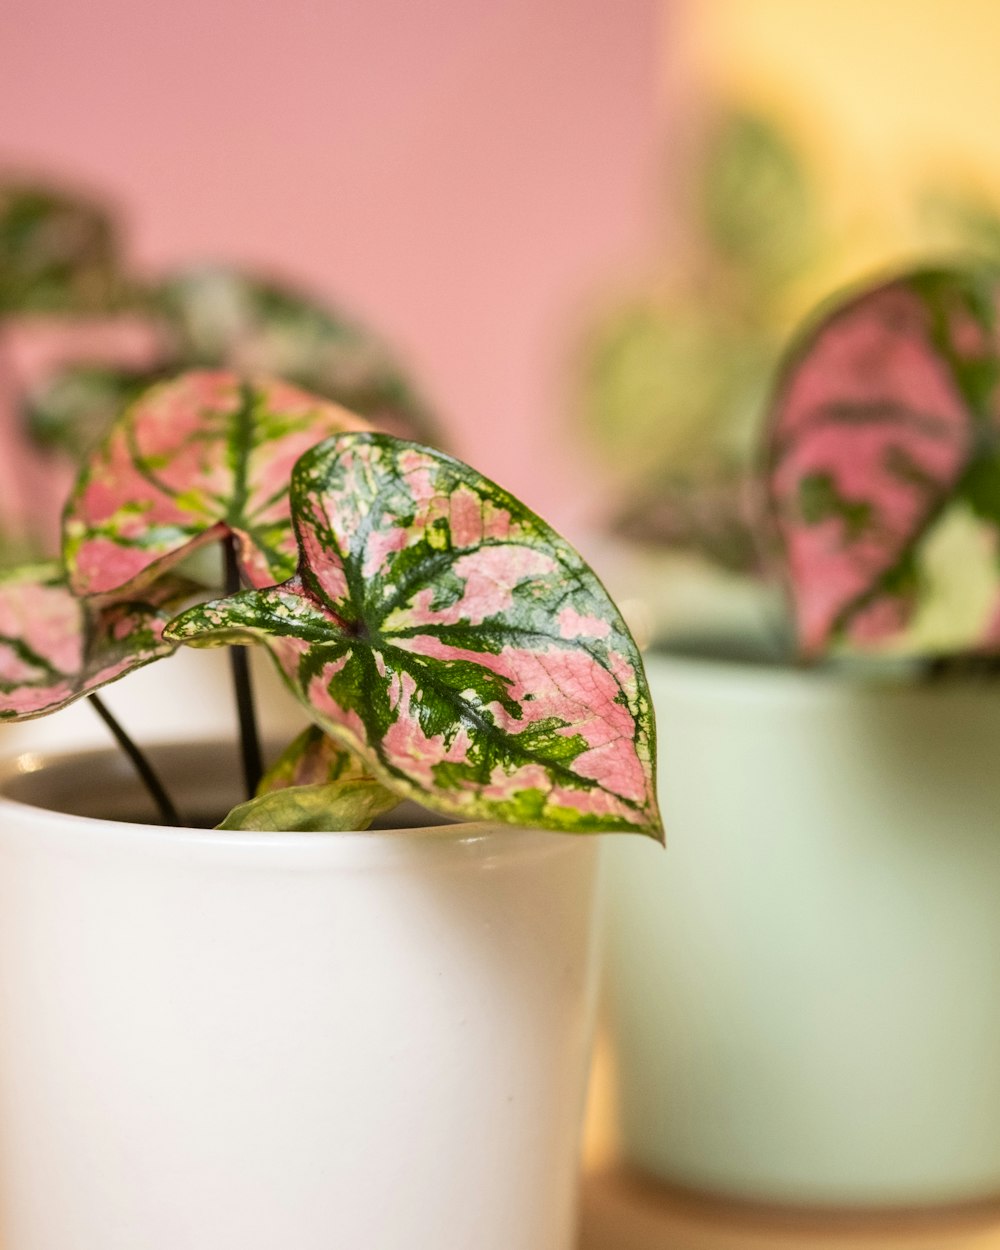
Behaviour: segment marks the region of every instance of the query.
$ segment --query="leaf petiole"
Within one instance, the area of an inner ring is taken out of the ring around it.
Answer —
[[[264,772],[255,710],[247,647],[235,645],[228,648],[240,733],[240,744],[245,793],[248,801],[254,797]],[[227,595],[232,595],[242,589],[234,536],[230,533],[223,541],[225,564],[225,587]]]
[[[149,761],[120,724],[100,697],[95,693],[90,693],[88,700],[130,760],[156,806],[164,825],[180,826],[182,822],[179,814],[158,776]]]

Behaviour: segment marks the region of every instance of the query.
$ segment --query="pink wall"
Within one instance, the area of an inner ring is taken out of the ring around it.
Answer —
[[[59,171],[117,195],[131,216],[133,250],[144,264],[219,256],[257,262],[307,279],[385,332],[406,353],[443,416],[457,450],[558,522],[572,526],[587,510],[588,482],[579,457],[565,459],[566,355],[583,299],[646,252],[656,223],[658,0],[288,0],[268,3],[208,0],[3,0],[0,4],[0,159],[42,171]]]

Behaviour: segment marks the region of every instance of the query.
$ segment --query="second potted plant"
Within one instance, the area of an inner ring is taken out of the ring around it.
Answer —
[[[1000,1134],[990,1091],[1000,1087],[995,986],[1000,975],[1000,844],[998,840],[1000,691],[996,678],[997,609],[1000,604],[1000,351],[997,277],[989,268],[916,270],[838,300],[806,329],[786,361],[771,407],[765,451],[754,482],[756,548],[788,598],[788,618],[776,617],[768,646],[736,637],[729,646],[665,639],[647,664],[659,722],[674,747],[659,765],[672,805],[669,865],[624,846],[608,848],[615,896],[609,938],[623,1146],[629,1164],[676,1184],[762,1203],[855,1208],[907,1208],[993,1198],[1000,1190]]]

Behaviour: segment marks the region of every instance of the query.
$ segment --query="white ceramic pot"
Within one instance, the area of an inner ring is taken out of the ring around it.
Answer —
[[[669,849],[622,840],[608,845],[611,986],[623,1152],[633,1165],[677,1184],[758,1201],[859,1207],[949,1203],[1000,1196],[1000,683],[873,684],[817,673],[653,656],[646,662],[658,720],[661,795]]]
[[[94,819],[92,808],[121,819],[142,809],[127,773],[108,755],[82,755],[34,772],[7,767],[0,803],[0,1243],[7,1250],[497,1250],[569,1250],[573,1234],[578,1139],[594,994],[592,911],[595,840],[487,825],[449,825],[342,834],[227,833]],[[217,754],[198,745],[156,753],[167,778],[184,778],[187,809],[217,810],[234,798],[219,795]],[[25,804],[39,800],[83,814],[65,815]]]

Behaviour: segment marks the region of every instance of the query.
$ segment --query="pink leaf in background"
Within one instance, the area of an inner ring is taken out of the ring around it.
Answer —
[[[862,645],[877,644],[899,632],[907,623],[921,590],[907,567],[918,541],[963,480],[985,431],[994,423],[997,346],[993,287],[975,274],[921,273],[883,285],[841,305],[801,342],[784,374],[774,409],[769,445],[770,490],[774,517],[783,549],[801,649],[807,656],[819,653],[838,633]]]

